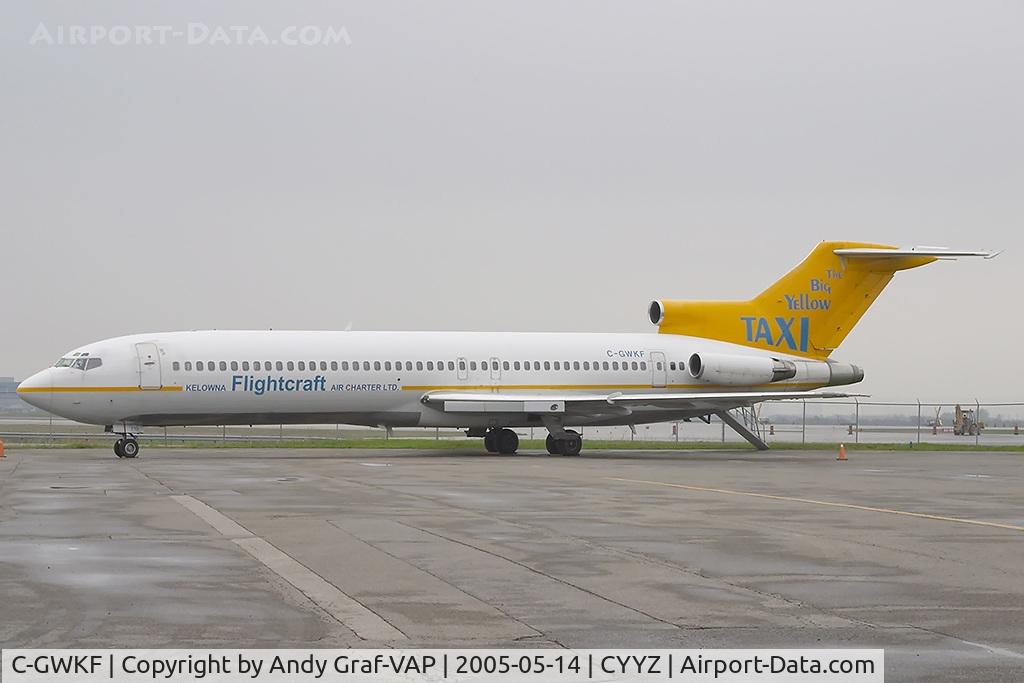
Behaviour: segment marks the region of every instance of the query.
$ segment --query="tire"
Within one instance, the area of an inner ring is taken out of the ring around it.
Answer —
[[[128,438],[123,441],[121,448],[124,457],[130,459],[137,457],[139,450],[139,443],[133,438]]]
[[[519,437],[513,430],[507,429],[501,429],[496,434],[496,443],[498,452],[504,455],[510,455],[515,453],[519,446]]]
[[[560,444],[553,436],[549,434],[545,441],[546,449],[550,455],[561,455]]]
[[[561,440],[561,451],[563,455],[571,456],[575,456],[579,455],[582,449],[582,438],[578,433],[573,430],[565,430],[568,436]]]
[[[497,440],[496,438],[497,432],[492,430],[487,432],[484,437],[484,447],[488,453],[497,453]]]
[[[125,458],[124,454],[122,450],[122,446],[124,441],[123,439],[119,439],[114,442],[113,450],[115,454],[118,458]]]

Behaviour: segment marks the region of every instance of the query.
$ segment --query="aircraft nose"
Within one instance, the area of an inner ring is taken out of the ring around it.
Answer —
[[[46,410],[50,409],[52,402],[52,370],[48,368],[31,376],[19,384],[16,391],[21,399],[33,406]]]

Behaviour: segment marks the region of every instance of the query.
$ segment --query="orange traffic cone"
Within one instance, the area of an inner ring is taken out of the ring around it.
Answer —
[[[844,444],[840,444],[838,456],[836,461],[847,461],[845,445]]]
[[[0,440],[0,458],[6,457],[5,456],[5,448],[2,440]]]

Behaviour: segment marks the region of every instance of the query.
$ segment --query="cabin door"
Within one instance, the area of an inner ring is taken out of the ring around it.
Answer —
[[[662,388],[666,386],[667,382],[667,365],[664,352],[658,351],[651,351],[649,354],[652,376],[651,381],[651,386],[655,388]]]
[[[153,343],[137,343],[136,347],[138,360],[139,388],[143,390],[159,390],[162,386],[162,377],[158,346]]]

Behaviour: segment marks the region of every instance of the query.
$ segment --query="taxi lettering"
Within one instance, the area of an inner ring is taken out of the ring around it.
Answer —
[[[807,351],[809,340],[809,317],[789,318],[778,316],[772,318],[751,316],[740,316],[745,325],[746,341],[755,344],[761,344],[774,347],[785,347],[791,350],[805,352]]]

